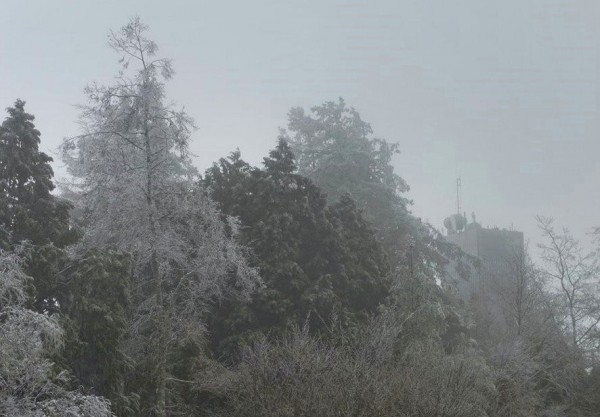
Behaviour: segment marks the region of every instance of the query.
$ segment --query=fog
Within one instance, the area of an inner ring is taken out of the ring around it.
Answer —
[[[534,219],[535,214],[549,215],[581,236],[600,221],[598,217],[600,166],[596,161],[600,151],[599,96],[600,4],[592,0],[560,1],[390,1],[244,2],[234,4],[211,2],[59,2],[34,1],[5,3],[0,19],[0,96],[5,107],[18,98],[26,100],[43,135],[42,148],[53,153],[64,137],[77,134],[77,105],[83,102],[82,88],[93,80],[108,81],[117,64],[106,44],[106,29],[117,27],[130,16],[139,15],[149,24],[162,52],[172,58],[177,75],[169,86],[169,97],[194,116],[198,128],[191,146],[201,170],[239,146],[245,158],[256,163],[276,141],[277,127],[285,127],[287,111],[294,106],[310,107],[341,96],[371,124],[376,136],[400,143],[401,154],[394,161],[397,172],[410,184],[415,214],[441,228],[443,219],[456,208],[456,177],[462,177],[462,206],[469,215],[473,210],[482,224],[522,230],[534,244],[539,236]],[[54,162],[58,177],[64,174],[59,162]]]
[[[0,105],[7,110],[0,121],[0,416],[162,417],[206,415],[234,417],[392,416],[595,417],[600,409],[600,29],[600,4],[597,0],[243,1],[35,1],[7,2],[0,8]]]

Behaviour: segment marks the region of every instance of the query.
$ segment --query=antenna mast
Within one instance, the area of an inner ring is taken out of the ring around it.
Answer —
[[[460,192],[461,186],[461,177],[458,177],[456,181],[456,189],[457,209],[457,214],[460,214],[461,212]]]

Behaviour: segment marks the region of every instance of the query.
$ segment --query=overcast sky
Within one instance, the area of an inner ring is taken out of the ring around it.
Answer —
[[[402,153],[393,161],[397,171],[410,185],[414,213],[441,228],[444,217],[456,211],[456,177],[462,177],[462,206],[469,216],[473,210],[481,224],[523,230],[534,246],[539,237],[534,218],[536,214],[552,216],[581,236],[600,221],[600,0],[527,0],[253,1],[4,1],[0,15],[0,107],[8,107],[17,98],[25,99],[42,135],[42,149],[54,156],[62,138],[78,133],[76,104],[84,102],[83,87],[94,80],[108,83],[118,70],[117,57],[107,46],[108,29],[118,29],[136,14],[151,27],[150,36],[159,46],[161,55],[173,59],[176,75],[167,90],[171,100],[185,107],[198,126],[191,149],[201,170],[239,146],[245,159],[257,164],[275,143],[279,126],[285,127],[287,111],[293,106],[309,107],[342,96],[371,124],[377,136],[399,143]],[[55,162],[56,175],[64,178],[65,170]]]

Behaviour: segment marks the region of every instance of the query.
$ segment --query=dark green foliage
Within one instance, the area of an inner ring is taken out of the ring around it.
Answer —
[[[35,309],[40,312],[54,312],[65,295],[64,290],[56,278],[56,274],[65,260],[65,255],[61,248],[76,241],[78,233],[69,226],[71,204],[51,194],[54,187],[52,180],[53,172],[50,163],[53,159],[39,150],[40,132],[35,128],[33,115],[26,113],[24,109],[25,101],[17,100],[14,106],[7,109],[9,115],[0,126],[0,246],[11,247],[25,240],[29,241],[30,261],[25,267],[26,273],[34,278],[35,293],[34,302]]]
[[[294,173],[296,169],[293,155],[285,140],[280,139],[278,145],[264,161],[265,170],[251,167],[240,158],[239,151],[208,169],[203,183],[212,190],[212,197],[219,203],[224,214],[238,216],[242,224],[241,240],[253,250],[255,263],[259,268],[266,287],[257,292],[249,305],[224,303],[216,314],[227,316],[226,322],[214,326],[212,336],[222,344],[218,351],[227,351],[226,345],[240,338],[251,339],[256,330],[278,334],[294,325],[302,324],[308,317],[312,331],[323,331],[333,316],[345,328],[354,326],[375,310],[389,292],[387,263],[372,231],[348,195],[329,208],[325,196],[309,179]]]
[[[73,375],[76,386],[110,398],[118,411],[131,408],[133,397],[124,395],[123,384],[128,361],[120,349],[121,337],[126,330],[126,309],[128,301],[130,261],[127,255],[113,251],[95,250],[78,259],[72,259],[64,248],[76,242],[80,234],[71,224],[70,212],[72,204],[53,195],[53,173],[50,163],[53,159],[39,151],[40,133],[33,124],[34,116],[25,112],[23,101],[17,100],[14,107],[8,108],[9,116],[0,127],[0,244],[4,249],[13,247],[26,240],[27,260],[24,265],[25,272],[33,278],[30,289],[32,295],[31,307],[40,313],[51,314],[60,313],[66,347],[55,359],[59,368],[69,370]]]
[[[374,312],[381,302],[389,293],[389,282],[381,279],[389,272],[386,256],[375,238],[373,229],[365,219],[353,200],[348,194],[344,194],[339,200],[329,207],[328,214],[330,220],[334,225],[338,235],[338,240],[342,249],[344,272],[347,277],[348,285],[344,287],[344,296],[349,302],[352,309],[357,312],[370,313]]]
[[[73,242],[76,235],[69,229],[69,216],[70,204],[53,196],[50,192],[55,188],[52,181],[53,173],[50,163],[53,159],[39,150],[40,134],[33,122],[34,116],[25,112],[24,108],[25,102],[17,99],[14,106],[7,109],[9,115],[0,126],[0,223],[5,233],[10,231],[10,237],[5,234],[2,238],[3,245],[28,239],[32,244],[39,246],[52,243],[59,248]]]
[[[136,396],[129,393],[126,384],[127,374],[131,371],[132,363],[124,352],[123,338],[127,330],[127,311],[130,295],[131,257],[120,252],[109,250],[94,250],[77,259],[71,261],[63,273],[63,278],[69,288],[69,297],[62,305],[61,311],[64,315],[67,342],[61,358],[64,364],[76,378],[77,382],[96,394],[109,398],[113,404],[113,410],[119,415],[129,415],[136,407]]]

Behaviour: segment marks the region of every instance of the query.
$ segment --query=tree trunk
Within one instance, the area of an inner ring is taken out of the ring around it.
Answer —
[[[164,309],[164,300],[162,279],[159,268],[158,256],[156,250],[156,244],[158,237],[157,225],[154,213],[153,166],[152,147],[151,149],[149,126],[148,128],[149,112],[148,105],[146,102],[144,112],[144,130],[146,165],[146,198],[151,245],[150,274],[149,280],[154,284],[155,297],[159,310],[157,326],[157,357],[153,358],[156,363],[156,396],[155,413],[157,417],[167,417],[167,389],[166,385],[167,371],[166,367],[167,339],[167,321]]]

